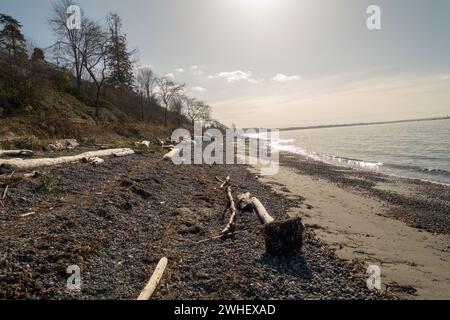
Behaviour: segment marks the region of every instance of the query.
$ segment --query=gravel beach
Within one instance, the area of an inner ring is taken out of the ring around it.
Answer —
[[[286,197],[276,193],[270,185],[264,184],[244,166],[177,166],[161,160],[161,153],[107,159],[104,165],[96,167],[86,164],[78,164],[42,171],[36,178],[8,180],[9,190],[0,207],[0,299],[135,299],[146,284],[160,258],[166,256],[169,260],[168,267],[153,299],[376,299],[391,298],[366,289],[365,265],[357,261],[350,262],[337,257],[335,250],[316,237],[314,227],[307,227],[304,236],[304,247],[297,257],[286,259],[268,258],[264,256],[264,240],[260,224],[255,214],[243,213],[238,215],[237,234],[231,239],[199,242],[219,234],[226,223],[221,218],[226,203],[224,194],[214,177],[231,177],[234,196],[246,190],[257,196],[276,219],[285,219],[292,208],[301,205],[303,197]],[[66,290],[67,266],[78,265],[81,269],[82,291]],[[5,180],[0,180],[0,191],[6,187]]]
[[[339,257],[351,261],[360,261],[366,266],[375,265],[379,267],[382,273],[382,289],[392,292],[393,288],[407,299],[450,299],[450,270],[448,266],[450,258],[449,242],[450,187],[441,184],[386,175],[373,171],[362,171],[318,162],[296,154],[282,153],[279,172],[273,176],[263,177],[259,180],[270,186],[279,194],[290,199],[301,196],[303,200],[289,211],[290,216],[301,216],[305,225],[315,229],[316,236],[334,250]],[[255,175],[259,172],[257,165],[253,170]]]

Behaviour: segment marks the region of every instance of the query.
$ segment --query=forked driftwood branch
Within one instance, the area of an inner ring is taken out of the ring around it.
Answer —
[[[221,183],[220,189],[225,189],[226,193],[227,203],[228,201],[227,208],[230,210],[231,214],[229,221],[227,225],[223,230],[221,234],[224,236],[235,232],[235,228],[237,217],[237,212],[236,205],[234,199],[232,195],[232,189],[230,185],[231,180],[229,176],[224,180],[223,180],[218,177],[215,178]]]
[[[168,263],[168,259],[165,257],[160,260],[153,274],[148,283],[137,299],[138,300],[142,301],[149,300],[153,294],[162,278],[163,275]]]

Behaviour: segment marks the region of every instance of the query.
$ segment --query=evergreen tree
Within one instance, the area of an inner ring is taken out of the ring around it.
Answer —
[[[15,19],[10,16],[4,14],[0,14],[0,25],[3,25],[3,28],[0,32],[0,48],[1,52],[7,56],[10,62],[18,65],[25,63],[27,59],[26,46],[26,42],[24,36],[21,31],[22,25]]]
[[[107,79],[107,83],[117,88],[122,88],[131,89],[134,83],[133,66],[131,59],[134,52],[128,51],[126,35],[122,33],[122,23],[121,19],[117,14],[111,13],[107,18],[109,33],[109,44],[107,52],[107,64],[109,71]]]

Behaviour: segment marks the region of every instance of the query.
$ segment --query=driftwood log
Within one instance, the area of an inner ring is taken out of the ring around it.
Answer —
[[[162,278],[164,272],[166,268],[168,263],[168,259],[164,257],[160,261],[157,266],[151,278],[146,286],[137,299],[142,301],[150,299],[157,287]]]
[[[33,151],[29,150],[0,150],[0,157],[33,157],[34,154]]]
[[[81,154],[73,156],[68,156],[56,158],[28,159],[29,160],[17,159],[10,159],[8,160],[0,159],[0,170],[5,169],[11,171],[30,170],[43,167],[54,166],[82,161],[82,159],[87,158],[107,157],[109,156],[120,157],[129,155],[134,154],[133,149],[113,149],[94,151],[88,152]]]
[[[174,148],[166,154],[164,155],[163,159],[166,160],[172,160],[172,158],[180,152],[180,149],[176,148]]]
[[[286,221],[277,221],[269,214],[264,206],[256,197],[252,197],[250,193],[246,193],[238,196],[238,200],[239,208],[244,211],[254,210],[263,225],[263,229],[265,238],[266,254],[270,256],[292,256],[298,254],[303,244],[303,235],[304,227],[301,218],[293,218]]]

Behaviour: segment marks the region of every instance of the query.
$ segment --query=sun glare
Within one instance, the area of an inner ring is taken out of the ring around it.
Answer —
[[[263,12],[267,11],[273,7],[277,1],[278,0],[235,0],[239,5],[242,9],[243,11],[252,12]]]

